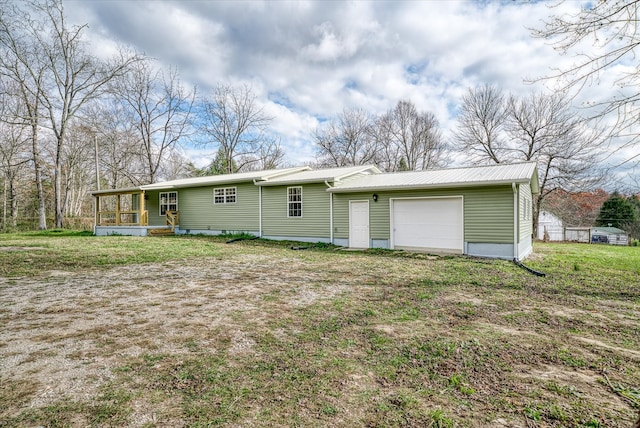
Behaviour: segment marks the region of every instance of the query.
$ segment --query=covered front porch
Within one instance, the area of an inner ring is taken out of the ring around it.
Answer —
[[[177,204],[173,204],[168,193],[159,195],[152,192],[155,199],[168,199],[154,201],[150,204],[147,203],[150,195],[143,188],[111,189],[91,192],[95,199],[95,217],[94,232],[96,236],[118,235],[143,236],[158,234],[174,233],[179,224],[179,211],[169,208],[177,208]],[[146,205],[159,206],[164,222],[158,225],[158,218],[154,224],[149,224],[149,212]]]

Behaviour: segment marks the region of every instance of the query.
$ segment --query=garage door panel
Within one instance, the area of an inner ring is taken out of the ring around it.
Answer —
[[[394,248],[401,248],[463,252],[463,209],[462,198],[428,198],[426,199],[394,200],[393,207],[393,224]]]

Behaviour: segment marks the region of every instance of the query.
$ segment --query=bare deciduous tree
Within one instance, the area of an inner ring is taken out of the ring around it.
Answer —
[[[233,87],[229,85],[218,85],[215,89],[211,99],[205,99],[203,103],[203,123],[201,130],[207,139],[203,144],[214,146],[218,157],[224,158],[216,160],[220,165],[224,165],[227,173],[250,170],[263,159],[282,159],[281,148],[275,139],[267,134],[266,129],[272,119],[263,110],[256,102],[256,97],[249,86]]]
[[[314,137],[319,158],[319,164],[325,166],[344,166],[374,163],[384,171],[417,170],[443,166],[446,146],[441,136],[436,117],[431,112],[419,112],[413,103],[401,100],[396,106],[380,116],[373,117],[360,109],[345,110],[333,120],[315,131]]]
[[[0,165],[1,179],[3,183],[2,220],[2,227],[10,226],[16,228],[18,212],[18,188],[19,182],[27,165],[31,160],[29,152],[29,129],[28,125],[19,120],[18,124],[13,122],[21,116],[19,100],[14,98],[4,90],[3,84],[0,88]],[[9,218],[7,222],[7,213]]]
[[[249,162],[241,160],[242,163],[254,170],[267,170],[276,169],[283,166],[285,153],[280,143],[279,139],[271,138],[262,143],[253,155]]]
[[[542,201],[552,192],[558,189],[563,189],[568,191],[583,190],[595,184],[600,177],[598,163],[604,139],[601,131],[590,128],[571,106],[569,100],[561,94],[532,94],[527,97],[519,98],[512,95],[507,98],[497,97],[502,100],[502,107],[494,106],[495,110],[504,109],[504,120],[494,138],[503,141],[499,149],[487,150],[486,141],[481,139],[476,140],[476,146],[483,146],[472,152],[475,157],[483,153],[485,162],[494,163],[524,161],[537,161],[541,192],[537,196],[534,206],[533,221],[536,226]],[[484,119],[483,115],[477,115],[475,122],[470,116],[462,117],[458,125],[457,135],[463,134],[468,135],[473,132],[464,129],[470,125],[480,130]],[[459,149],[468,150],[469,141],[458,146]],[[473,97],[465,99],[475,101]],[[473,108],[462,107],[469,110]]]
[[[368,164],[375,161],[377,146],[372,132],[373,120],[371,116],[362,109],[344,109],[335,119],[329,121],[315,130],[313,138],[317,147],[318,165],[329,167],[339,167]]]
[[[17,126],[29,125],[30,133],[31,151],[38,204],[38,227],[42,230],[47,229],[46,216],[46,197],[43,184],[43,167],[41,159],[41,149],[39,139],[39,133],[42,121],[41,102],[41,95],[44,85],[47,66],[43,59],[42,51],[37,44],[33,42],[32,36],[26,28],[36,28],[38,24],[32,20],[30,16],[15,5],[5,1],[0,8],[0,73],[4,78],[4,90],[22,105],[9,124]]]
[[[3,69],[17,81],[22,81],[22,75],[26,74],[30,82],[24,88],[29,91],[28,102],[40,102],[56,142],[53,159],[54,163],[54,195],[55,227],[62,227],[65,209],[62,188],[62,175],[63,155],[69,124],[87,102],[97,98],[105,92],[107,83],[116,77],[125,73],[133,62],[138,61],[139,57],[122,52],[120,56],[108,62],[102,61],[87,52],[83,39],[83,34],[86,26],[68,26],[61,0],[49,0],[41,2],[35,0],[22,3],[35,18],[31,19],[28,13],[23,13],[16,5],[0,16],[2,23],[2,44],[9,59]]]
[[[140,183],[140,177],[144,175],[145,169],[139,158],[140,151],[134,122],[130,120],[124,105],[115,99],[105,99],[92,105],[86,113],[85,122],[93,134],[89,137],[98,148],[98,162],[101,182],[100,187],[104,186],[108,188],[129,187]]]
[[[385,158],[381,162],[382,168],[388,171],[407,170],[422,170],[442,166],[444,162],[445,143],[442,138],[438,120],[432,112],[419,112],[412,102],[403,100],[398,102],[394,108],[390,110],[377,121],[377,125],[382,128],[375,131],[379,138],[378,143],[389,146],[381,150]]]
[[[509,96],[507,132],[513,145],[509,148],[514,160],[537,160],[540,183],[540,192],[537,196],[533,215],[534,225],[537,225],[540,208],[544,199],[557,188],[572,191],[588,188],[600,178],[597,161],[601,154],[600,149],[604,141],[601,131],[589,128],[583,118],[579,117],[566,98],[559,94],[549,95],[533,94],[526,98],[518,99]]]
[[[94,176],[93,172],[94,160],[94,149],[93,132],[88,128],[77,123],[79,121],[73,121],[69,126],[67,141],[63,149],[62,157],[63,161],[61,172],[61,179],[62,185],[61,192],[63,196],[63,205],[65,208],[65,217],[79,217],[82,215],[84,206],[87,202],[87,196],[94,183]]]
[[[627,140],[623,147],[635,146],[640,142],[637,130],[637,119],[640,112],[640,91],[637,86],[640,81],[640,71],[638,60],[638,49],[640,45],[640,2],[625,0],[595,1],[587,7],[583,7],[576,14],[559,14],[551,16],[542,28],[532,30],[533,36],[546,39],[563,55],[574,54],[576,61],[566,68],[556,69],[544,79],[551,79],[557,82],[561,91],[571,89],[580,91],[589,86],[600,83],[602,75],[614,67],[631,62],[633,69],[629,72],[619,73],[608,99],[592,100],[593,107],[599,109],[597,116],[602,117],[612,113],[617,115],[617,122],[611,133]],[[628,158],[625,162],[636,160],[640,157],[640,152]]]
[[[469,89],[463,97],[457,127],[453,134],[454,138],[454,144],[458,150],[464,152],[474,164],[484,162],[488,158],[499,164],[505,146],[503,129],[506,118],[506,113],[503,92],[495,86],[486,84],[473,89]]]
[[[177,147],[173,147],[166,155],[159,172],[165,180],[175,180],[190,177],[192,174],[191,165],[189,160],[185,154]]]
[[[139,156],[145,168],[145,172],[139,179],[139,183],[152,183],[156,181],[164,159],[181,141],[189,135],[191,122],[191,115],[196,93],[196,89],[188,91],[181,85],[177,71],[173,69],[166,74],[161,71],[152,69],[151,64],[147,61],[142,61],[137,63],[129,73],[118,80],[115,91],[118,97],[123,100],[129,118],[135,126],[138,135],[139,145]]]

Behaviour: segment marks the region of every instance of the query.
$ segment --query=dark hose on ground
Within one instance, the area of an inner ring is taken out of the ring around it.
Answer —
[[[248,240],[254,240],[260,238],[256,236],[249,238],[245,238],[243,237],[231,239],[226,241],[227,245],[228,244],[239,241]]]
[[[535,270],[527,266],[526,266],[517,259],[515,258],[514,257],[513,261],[516,265],[537,276],[541,277],[545,277],[546,275],[545,273],[538,271]]]

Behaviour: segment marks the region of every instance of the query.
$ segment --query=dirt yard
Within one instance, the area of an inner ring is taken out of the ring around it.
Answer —
[[[624,382],[626,374],[637,380],[640,355],[633,333],[640,331],[637,303],[610,299],[595,300],[581,295],[560,296],[525,288],[516,281],[534,281],[510,265],[500,262],[494,279],[484,286],[478,286],[491,264],[474,262],[470,269],[481,269],[468,277],[443,281],[445,258],[390,258],[356,254],[341,255],[254,249],[221,256],[74,271],[51,270],[31,277],[0,277],[0,426],[105,426],[179,426],[207,424],[233,426],[430,426],[629,426],[634,416],[635,386]],[[215,397],[216,414],[212,416],[203,397]],[[232,390],[219,390],[221,379],[227,379]],[[216,381],[212,380],[211,358],[216,358]]]
[[[116,366],[120,357],[148,353],[170,354],[184,351],[185,338],[197,340],[201,348],[215,348],[218,340],[209,338],[207,332],[221,328],[231,339],[230,350],[235,353],[251,352],[254,341],[243,332],[246,320],[259,324],[293,308],[309,305],[320,299],[329,299],[353,286],[353,278],[346,278],[318,287],[326,279],[325,272],[335,268],[327,266],[305,266],[298,260],[285,258],[275,261],[267,255],[244,255],[230,260],[203,259],[188,263],[178,262],[120,267],[103,271],[71,273],[60,271],[49,271],[41,278],[0,279],[1,320],[3,327],[0,333],[0,368],[5,376],[37,388],[38,392],[29,406],[47,406],[65,396],[74,399],[86,399],[96,394],[96,387],[111,378],[110,368]],[[276,300],[268,299],[274,294],[284,298]]]

